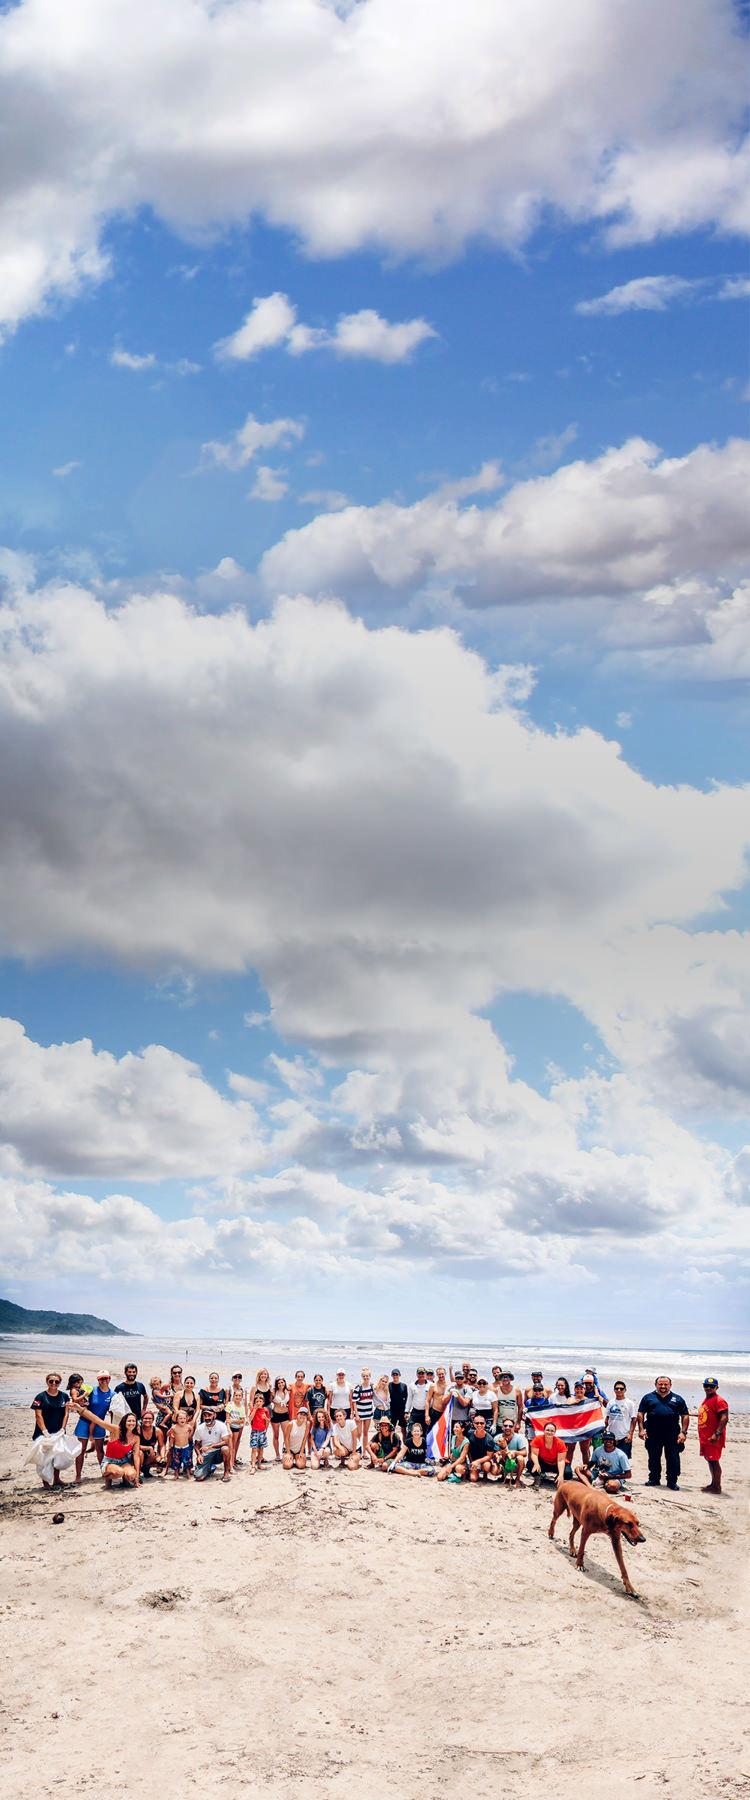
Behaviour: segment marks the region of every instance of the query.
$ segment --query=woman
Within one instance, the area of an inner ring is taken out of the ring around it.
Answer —
[[[191,1421],[195,1419],[199,1406],[199,1402],[194,1377],[188,1376],[184,1378],[184,1383],[173,1396],[172,1414],[174,1419],[181,1408],[187,1411]]]
[[[395,1460],[402,1447],[401,1438],[394,1429],[389,1418],[385,1416],[380,1419],[368,1445],[368,1456],[371,1467],[376,1470],[387,1471]]]
[[[141,1475],[142,1479],[150,1479],[152,1469],[159,1470],[161,1463],[161,1453],[158,1436],[155,1427],[155,1416],[152,1408],[148,1407],[144,1410],[138,1430],[138,1436],[140,1448]]]
[[[65,1428],[70,1410],[70,1398],[67,1392],[62,1389],[62,1377],[58,1372],[52,1372],[46,1376],[45,1390],[39,1392],[32,1403],[34,1413],[35,1423],[32,1442],[41,1436],[54,1436]],[[61,1486],[60,1471],[56,1468],[54,1472],[52,1486],[57,1487]],[[42,1474],[43,1485],[50,1486]]]
[[[201,1407],[201,1419],[208,1408],[215,1413],[216,1420],[222,1423],[226,1423],[226,1409],[227,1391],[224,1387],[219,1385],[219,1373],[215,1371],[210,1373],[208,1381],[208,1387],[199,1389],[199,1396]]]
[[[290,1419],[294,1421],[302,1405],[306,1403],[307,1380],[304,1371],[296,1370],[294,1381],[289,1390],[289,1407]]]
[[[133,1413],[127,1413],[113,1425],[104,1420],[103,1428],[109,1439],[102,1465],[102,1471],[105,1487],[110,1488],[114,1480],[121,1479],[126,1486],[137,1486],[140,1482],[140,1448],[137,1416]],[[99,1423],[99,1415],[78,1401],[76,1409],[81,1416],[90,1420],[96,1427]]]
[[[451,1443],[449,1458],[436,1472],[436,1478],[441,1481],[450,1480],[457,1482],[463,1479],[468,1451],[468,1436],[465,1427],[459,1422],[455,1428]]]
[[[558,1406],[571,1404],[571,1397],[569,1384],[566,1378],[560,1376],[555,1383],[555,1387],[551,1396],[551,1404]]]
[[[358,1470],[361,1460],[357,1446],[356,1427],[353,1421],[345,1415],[344,1409],[340,1408],[335,1412],[331,1440],[331,1448],[339,1469]]]
[[[442,1415],[448,1400],[449,1390],[444,1367],[438,1366],[436,1370],[434,1382],[430,1386],[427,1400],[428,1430],[433,1429]]]
[[[286,1436],[290,1421],[288,1384],[283,1376],[277,1376],[274,1381],[269,1410],[273,1442],[276,1460],[281,1461],[282,1453],[279,1448],[279,1433],[281,1432],[283,1446],[286,1450]],[[257,1393],[263,1393],[258,1388]]]
[[[352,1414],[352,1395],[351,1390],[346,1384],[346,1376],[344,1370],[339,1370],[328,1396],[328,1405],[329,1415],[333,1421],[338,1411],[343,1411],[346,1419],[350,1421]]]
[[[106,1442],[106,1432],[103,1422],[112,1405],[114,1394],[110,1386],[110,1375],[108,1371],[101,1370],[98,1375],[97,1382],[88,1398],[86,1417],[93,1417],[94,1429],[89,1435],[93,1439],[95,1453],[101,1467],[104,1458]]]
[[[415,1420],[412,1425],[409,1436],[394,1461],[389,1465],[390,1471],[417,1477],[425,1475],[430,1476],[435,1474],[435,1465],[428,1461],[423,1427]]]
[[[313,1377],[312,1384],[306,1388],[305,1399],[311,1421],[316,1412],[321,1409],[327,1412],[327,1392],[322,1374],[316,1373]]]
[[[390,1418],[390,1396],[387,1376],[383,1374],[375,1383],[374,1391],[375,1403],[373,1418],[376,1425],[384,1417]]]
[[[352,1398],[362,1453],[367,1458],[369,1432],[374,1413],[375,1403],[375,1396],[369,1369],[363,1368],[361,1372],[361,1380],[352,1391]]]
[[[237,1466],[242,1467],[242,1463],[238,1461],[238,1453],[243,1432],[247,1422],[247,1399],[242,1384],[241,1374],[237,1374],[232,1377],[232,1389],[227,1403],[226,1414],[230,1432],[230,1469],[234,1470]]]
[[[271,1399],[271,1378],[268,1369],[264,1367],[258,1370],[255,1383],[254,1393],[260,1393],[262,1397],[262,1403],[266,1409],[270,1411]]]
[[[282,1459],[282,1466],[286,1469],[296,1468],[304,1471],[307,1466],[307,1448],[310,1429],[310,1422],[306,1403],[303,1399],[289,1428]]]
[[[311,1467],[316,1468],[329,1468],[330,1464],[331,1444],[331,1428],[328,1422],[327,1410],[323,1408],[318,1408],[313,1415],[309,1440]]]

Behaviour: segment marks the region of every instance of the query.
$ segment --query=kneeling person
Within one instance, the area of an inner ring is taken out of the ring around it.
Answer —
[[[310,1430],[310,1421],[306,1403],[303,1401],[297,1408],[296,1415],[289,1428],[285,1446],[282,1457],[282,1464],[285,1469],[297,1468],[305,1471],[307,1464],[307,1447]]]
[[[505,1481],[510,1486],[519,1487],[521,1477],[526,1463],[528,1448],[528,1442],[525,1436],[516,1429],[514,1421],[509,1415],[503,1421],[502,1430],[496,1440],[496,1450],[495,1461],[501,1481]]]
[[[357,1449],[357,1439],[356,1428],[351,1419],[346,1417],[344,1410],[340,1408],[335,1412],[331,1438],[331,1449],[339,1468],[359,1469],[361,1459]]]
[[[209,1478],[216,1467],[223,1463],[223,1481],[231,1480],[230,1469],[231,1451],[227,1424],[217,1419],[215,1409],[204,1406],[202,1422],[195,1430],[193,1441],[197,1465],[194,1472],[194,1479],[201,1480]]]
[[[630,1477],[631,1471],[629,1459],[624,1451],[618,1447],[614,1433],[607,1430],[604,1434],[602,1444],[593,1450],[590,1460],[589,1471],[593,1485],[604,1487],[608,1493],[617,1493],[622,1490],[625,1478]]]

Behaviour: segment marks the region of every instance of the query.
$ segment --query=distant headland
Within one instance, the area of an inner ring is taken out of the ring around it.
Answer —
[[[0,1299],[0,1333],[13,1333],[51,1335],[127,1336],[131,1335],[109,1321],[93,1315],[41,1310],[32,1310],[24,1308],[4,1299]]]

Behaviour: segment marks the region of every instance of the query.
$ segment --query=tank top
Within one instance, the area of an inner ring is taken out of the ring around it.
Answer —
[[[289,1435],[289,1446],[293,1453],[297,1453],[301,1451],[306,1432],[307,1420],[303,1421],[295,1421],[291,1428]]]
[[[499,1387],[497,1391],[498,1409],[498,1421],[499,1423],[506,1418],[511,1418],[515,1419],[517,1416],[517,1403],[514,1391],[506,1394]]]
[[[245,1424],[245,1409],[243,1401],[235,1401],[231,1399],[227,1402],[226,1410],[228,1421],[232,1424],[236,1425]]]

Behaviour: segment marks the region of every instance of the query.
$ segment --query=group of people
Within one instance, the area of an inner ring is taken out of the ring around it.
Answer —
[[[81,1483],[86,1453],[95,1454],[107,1487],[118,1481],[133,1487],[149,1477],[204,1480],[217,1471],[225,1482],[243,1465],[238,1452],[248,1432],[251,1473],[262,1469],[270,1441],[274,1457],[287,1469],[361,1468],[453,1482],[493,1481],[519,1489],[523,1476],[557,1483],[572,1478],[574,1447],[558,1415],[593,1408],[594,1424],[576,1435],[580,1460],[574,1473],[585,1480],[619,1493],[631,1475],[635,1431],[646,1444],[650,1485],[660,1486],[663,1457],[668,1487],[677,1488],[681,1455],[690,1425],[689,1407],[664,1375],[636,1406],[621,1379],[615,1382],[611,1401],[590,1368],[571,1387],[565,1376],[548,1388],[539,1370],[524,1389],[499,1363],[485,1377],[467,1361],[455,1366],[419,1367],[413,1382],[405,1382],[398,1367],[374,1381],[367,1367],[353,1386],[341,1369],[329,1385],[321,1374],[297,1370],[291,1383],[262,1367],[247,1386],[240,1371],[224,1382],[215,1370],[201,1387],[175,1363],[166,1382],[154,1375],[145,1387],[133,1362],[125,1367],[123,1380],[113,1386],[110,1371],[101,1369],[94,1385],[75,1372],[64,1387],[61,1375],[53,1371],[34,1400],[35,1438],[71,1433],[81,1448],[75,1452],[75,1481]],[[706,1377],[698,1422],[700,1449],[711,1470],[708,1492],[721,1493],[721,1460],[729,1411],[714,1377]],[[55,1465],[50,1486],[60,1486],[60,1470]],[[535,1415],[551,1413],[548,1423]]]

